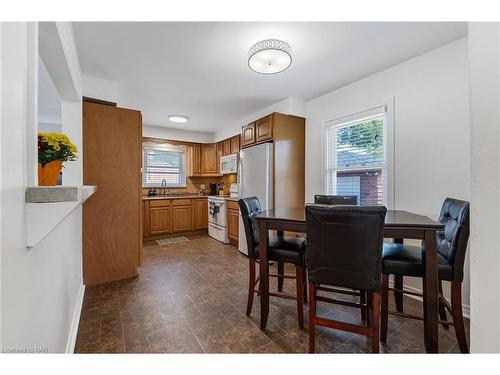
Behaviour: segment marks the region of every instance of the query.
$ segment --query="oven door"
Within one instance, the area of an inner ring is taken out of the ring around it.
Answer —
[[[215,224],[222,227],[226,227],[227,223],[227,214],[225,205],[223,201],[220,201],[217,200],[213,201],[209,201],[209,214],[208,212],[209,218],[209,223]],[[211,204],[214,206],[214,212],[212,213],[210,208]]]

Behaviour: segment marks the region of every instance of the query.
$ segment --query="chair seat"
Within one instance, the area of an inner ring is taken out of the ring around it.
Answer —
[[[288,237],[269,236],[268,253],[268,260],[277,261],[281,261],[293,264],[297,266],[305,266],[305,242],[304,238]],[[259,256],[259,247],[255,246],[255,253],[258,260]]]
[[[425,273],[425,269],[423,263],[422,254],[426,252],[420,247],[401,244],[387,244],[385,243],[383,247],[382,260],[382,273],[387,274],[392,274],[417,277],[424,277]],[[440,280],[452,281],[453,270],[452,267],[446,259],[438,253],[437,255],[438,269],[438,275]]]

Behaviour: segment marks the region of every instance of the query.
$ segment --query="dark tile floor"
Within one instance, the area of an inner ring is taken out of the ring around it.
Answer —
[[[295,301],[271,298],[270,314],[268,327],[264,333],[259,328],[259,303],[256,297],[251,317],[247,318],[245,314],[248,270],[247,258],[230,245],[224,245],[204,235],[190,237],[190,241],[161,247],[154,242],[144,243],[144,264],[139,270],[139,277],[86,288],[84,302],[75,349],[75,353],[307,353],[308,329],[299,330],[297,323]],[[381,345],[381,353],[424,353],[422,322],[390,316],[388,344]],[[317,328],[317,353],[356,353],[371,352],[370,339],[341,331]],[[320,302],[317,309],[321,314],[355,323],[360,323],[359,310]],[[439,352],[459,352],[453,329],[446,330],[440,327]],[[421,312],[421,303],[405,297],[405,311]],[[285,280],[285,292],[294,293],[294,280]],[[276,288],[275,280],[271,280],[271,288]],[[469,333],[469,321],[465,327]],[[305,314],[307,328],[307,308]]]

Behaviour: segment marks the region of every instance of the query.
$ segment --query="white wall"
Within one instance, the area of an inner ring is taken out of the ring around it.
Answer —
[[[487,352],[500,353],[500,248],[498,239],[500,203],[500,46],[500,23],[469,23],[469,52],[471,76],[471,180],[472,184],[471,199],[471,300],[472,311],[471,332],[471,351],[476,353]]]
[[[443,201],[446,196],[470,200],[469,137],[469,80],[467,46],[468,39],[464,38],[312,100],[308,102],[308,112],[306,126],[306,202],[313,202],[313,195],[323,191],[322,171],[318,161],[322,160],[324,122],[370,108],[389,98],[394,98],[394,164],[394,209],[408,210],[437,218]],[[469,273],[467,263],[464,284],[464,304],[469,306]],[[421,289],[421,283],[414,280],[408,280],[408,286]]]
[[[38,33],[29,33],[28,29],[37,30],[36,25],[25,23],[1,23],[1,106],[1,134],[0,139],[1,181],[0,198],[2,211],[0,215],[1,241],[1,294],[1,345],[4,350],[11,348],[32,349],[46,346],[49,352],[64,352],[70,350],[75,326],[74,321],[78,317],[82,293],[82,268],[81,207],[76,209],[37,245],[29,250],[26,246],[26,213],[25,190],[28,185],[28,170],[34,167],[28,164],[28,156],[37,151],[26,149],[37,127],[27,121],[36,122],[36,114],[31,113],[35,108],[28,103],[28,88],[34,85],[27,83],[28,71],[36,71],[36,60],[29,57],[38,55],[37,44],[30,37]],[[81,117],[71,119],[70,127],[81,126]]]
[[[99,78],[86,75],[82,75],[82,86],[83,96],[107,101],[116,103],[118,100],[118,84],[114,81]]]
[[[142,136],[145,137],[173,140],[177,140],[193,142],[204,143],[210,143],[214,141],[213,133],[186,131],[177,129],[154,126],[147,125],[143,125],[142,131]]]

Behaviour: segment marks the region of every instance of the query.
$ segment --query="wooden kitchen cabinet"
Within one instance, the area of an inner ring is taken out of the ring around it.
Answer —
[[[260,142],[272,139],[273,135],[273,115],[269,115],[255,122],[255,134],[256,142]]]
[[[252,123],[245,126],[243,126],[241,136],[241,143],[242,147],[248,146],[253,144],[256,142],[255,133],[255,123]]]
[[[202,163],[202,175],[218,174],[219,170],[219,164],[217,154],[217,144],[215,143],[213,144],[202,144],[202,155],[201,159]]]
[[[222,153],[223,156],[230,155],[231,153],[231,139],[228,138],[228,139],[223,140],[222,143],[223,150]]]
[[[170,205],[157,207],[155,206],[150,206],[149,213],[149,234],[152,235],[167,234],[172,233],[172,209]],[[150,203],[157,203],[156,201]]]
[[[208,201],[205,197],[201,199],[194,199],[195,203],[194,212],[194,230],[208,229]]]
[[[238,245],[239,233],[239,207],[237,202],[233,201],[228,201],[228,236],[231,243],[236,246]]]
[[[191,204],[187,205],[172,205],[172,233],[191,231],[192,229],[192,219]],[[174,204],[176,203],[174,200]]]
[[[144,200],[143,207],[144,212],[143,225],[143,234],[144,238],[181,233],[186,233],[204,230],[208,229],[208,202],[206,197],[189,198],[163,199],[158,199]]]
[[[190,176],[200,176],[202,173],[202,145],[200,144],[194,144],[191,146],[190,153],[191,165],[190,172]]]
[[[192,177],[215,176],[219,176],[219,148],[217,142],[212,144],[192,144],[190,147],[190,167],[188,176]]]
[[[240,135],[233,136],[235,137],[230,138],[230,154],[239,153],[240,149]]]

